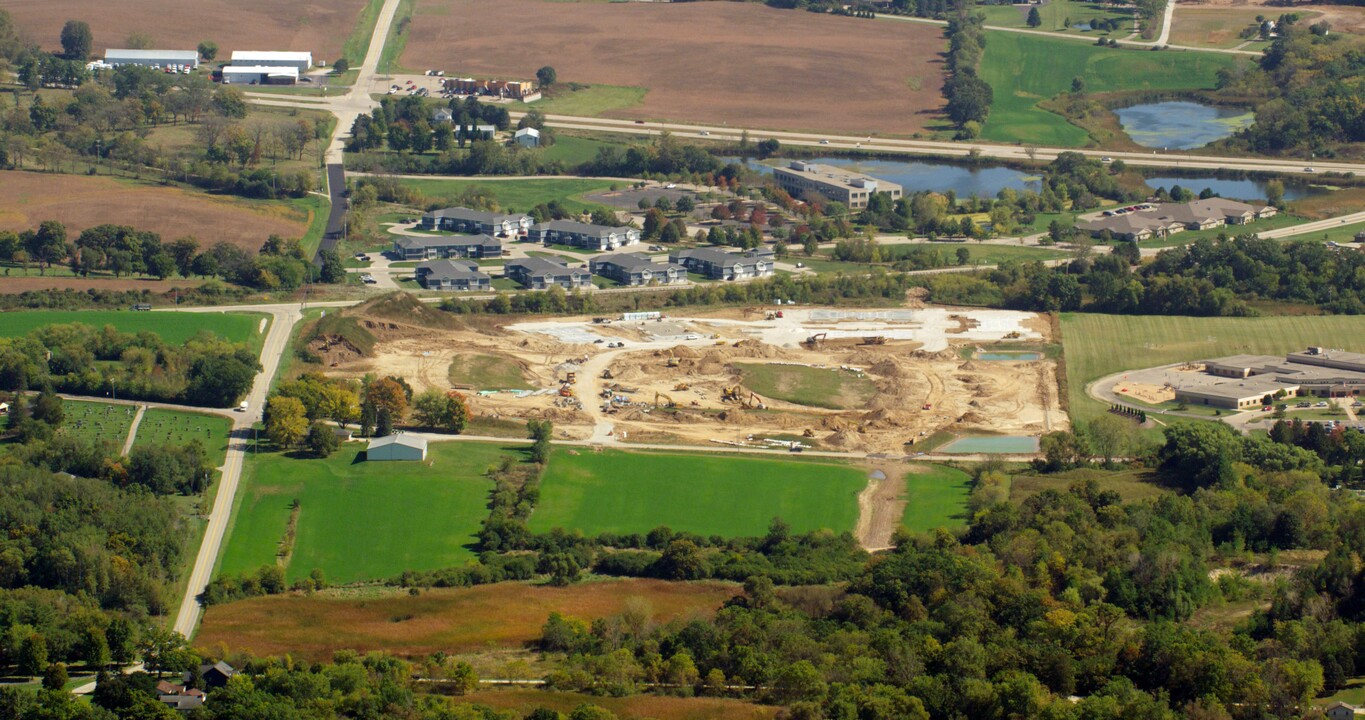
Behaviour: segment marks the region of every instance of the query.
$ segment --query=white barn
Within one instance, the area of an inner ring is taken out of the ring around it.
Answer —
[[[160,68],[185,65],[196,69],[199,65],[199,53],[195,50],[126,49],[108,49],[105,54],[104,63],[116,67],[124,65],[133,65]]]
[[[425,461],[427,449],[427,442],[424,438],[408,435],[391,435],[373,439],[368,443],[366,461]]]
[[[230,64],[236,66],[292,67],[301,72],[309,70],[313,65],[312,52],[271,51],[232,51]]]

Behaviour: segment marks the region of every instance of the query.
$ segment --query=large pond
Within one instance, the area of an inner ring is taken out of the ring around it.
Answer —
[[[907,194],[923,191],[954,192],[960,197],[972,196],[993,197],[1002,189],[1042,191],[1041,178],[1037,175],[1001,166],[969,166],[938,162],[905,161],[824,157],[806,159],[802,161],[834,166],[865,174],[901,185]],[[784,158],[771,158],[763,161],[745,161],[748,166],[769,174],[773,166],[787,166],[792,160]]]
[[[1030,436],[967,436],[953,441],[939,450],[939,452],[951,454],[1017,454],[1037,452],[1039,447],[1038,439]]]
[[[1238,130],[1248,127],[1254,120],[1254,114],[1247,110],[1221,108],[1188,101],[1169,101],[1136,105],[1115,110],[1121,125],[1132,140],[1140,146],[1157,149],[1184,150],[1202,147],[1212,142],[1228,137]]]
[[[1151,177],[1144,182],[1153,189],[1163,188],[1169,191],[1173,186],[1178,185],[1197,194],[1201,193],[1204,189],[1209,189],[1220,196],[1233,199],[1250,201],[1259,200],[1264,201],[1267,197],[1266,190],[1267,180],[1237,179],[1158,177]],[[1300,183],[1283,182],[1284,191],[1282,196],[1287,200],[1297,200],[1312,195],[1329,192],[1328,189]]]

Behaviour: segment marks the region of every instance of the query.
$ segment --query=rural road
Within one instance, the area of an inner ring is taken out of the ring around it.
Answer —
[[[128,456],[132,449],[137,432],[147,409],[147,405],[143,404],[139,404],[129,430],[121,451],[122,455]]]

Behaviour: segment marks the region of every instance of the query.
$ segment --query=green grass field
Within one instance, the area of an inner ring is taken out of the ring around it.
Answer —
[[[764,397],[808,406],[835,409],[863,407],[876,393],[876,388],[872,381],[846,371],[793,365],[778,365],[746,364],[741,366],[741,370],[745,387]]]
[[[409,34],[408,30],[414,14],[415,0],[401,0],[396,10],[377,65],[377,70],[381,73],[392,73],[401,72],[405,69],[400,62]],[[365,58],[363,57],[351,59],[352,64],[358,67]],[[368,41],[364,43],[368,51]]]
[[[199,440],[216,460],[215,465],[221,465],[226,454],[231,426],[231,420],[220,416],[155,408],[148,408],[140,422],[133,446],[153,444],[170,444],[181,445],[193,440]]]
[[[107,403],[66,400],[63,403],[64,416],[61,432],[90,442],[97,441],[107,441],[114,444],[116,451],[121,451],[131,426],[136,410],[133,406]]]
[[[343,44],[342,55],[352,66],[359,67],[364,60],[381,9],[384,4],[383,0],[369,0],[366,6],[362,8],[356,24]]]
[[[109,324],[123,332],[152,331],[169,344],[182,344],[202,330],[208,330],[232,342],[251,342],[260,340],[259,327],[261,316],[257,315],[230,313],[180,313],[138,312],[130,311],[20,311],[0,313],[0,336],[8,337],[21,336],[43,326],[58,324],[82,323],[99,328]]]
[[[1278,354],[1315,345],[1327,345],[1357,352],[1365,352],[1365,323],[1360,318],[1343,316],[1295,316],[1248,318],[1206,318],[1155,316],[1121,316],[1074,313],[1063,313],[1061,322],[1070,408],[1073,419],[1086,420],[1105,411],[1105,405],[1086,396],[1085,384],[1098,378],[1121,371],[1234,354]]]
[[[1072,0],[1052,0],[1044,5],[979,5],[976,10],[985,14],[987,25],[1003,27],[1026,28],[1030,8],[1037,7],[1042,23],[1036,30],[1063,32],[1089,37],[1110,36],[1121,38],[1129,34],[1133,26],[1132,11],[1127,12],[1115,6]],[[1122,32],[1113,33],[1088,31],[1084,32],[1075,27],[1098,18],[1112,18],[1124,21]],[[1065,22],[1070,19],[1072,27],[1068,29]]]
[[[907,473],[905,477],[906,487],[904,496],[907,501],[901,524],[910,531],[922,532],[938,528],[956,528],[966,524],[966,503],[971,490],[971,478],[964,472],[955,468],[936,465],[924,466],[924,471]]]
[[[1073,77],[1084,77],[1089,93],[1131,90],[1176,90],[1214,87],[1215,73],[1238,62],[1234,56],[1197,52],[1131,50],[1102,48],[1076,41],[1001,31],[989,32],[979,75],[995,89],[993,107],[982,131],[982,138],[996,141],[1030,143],[1050,146],[1077,147],[1087,143],[1088,134],[1059,115],[1038,108],[1036,103],[1070,90]]]
[[[547,97],[532,104],[533,108],[543,113],[594,117],[610,111],[632,107],[641,104],[648,90],[638,87],[602,85],[591,85],[575,91],[566,86],[557,89],[551,97]]]
[[[608,147],[624,148],[629,146],[624,142],[613,142],[589,138],[567,135],[557,135],[554,144],[541,150],[541,157],[546,161],[558,161],[569,167],[576,166],[594,159],[601,148]]]
[[[321,568],[332,583],[390,578],[408,569],[427,570],[461,564],[475,557],[469,549],[487,511],[488,494],[493,485],[482,473],[501,456],[514,452],[509,446],[467,442],[431,443],[426,462],[361,462],[362,444],[347,444],[329,459],[296,459],[274,452],[249,456],[219,565],[221,574],[241,574],[275,562],[278,545],[286,531],[294,498],[300,501],[296,542],[287,574],[290,579],[306,577],[313,568]]]
[[[471,353],[455,356],[449,368],[449,378],[452,384],[467,384],[479,389],[533,389],[523,373],[521,367],[516,361],[503,357]]]
[[[489,193],[504,211],[528,211],[539,204],[557,200],[568,210],[576,212],[595,207],[595,204],[584,202],[579,196],[609,189],[613,183],[606,180],[578,179],[535,179],[510,181],[494,179],[460,180],[445,179],[435,180],[420,179],[416,180],[409,179],[400,182],[421,192],[429,198],[453,200],[455,196],[471,187],[477,187]]]
[[[556,448],[543,479],[540,502],[529,523],[532,530],[540,533],[558,527],[593,534],[605,532],[642,533],[660,526],[706,535],[755,536],[764,534],[773,518],[780,517],[798,533],[826,527],[839,532],[852,530],[857,518],[857,495],[867,483],[861,469],[830,462],[781,458],[765,459],[739,455],[665,454],[609,450],[598,453]]]

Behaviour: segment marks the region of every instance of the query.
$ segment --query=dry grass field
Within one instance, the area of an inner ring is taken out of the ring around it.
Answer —
[[[615,117],[721,123],[795,130],[909,134],[924,128],[941,106],[942,65],[938,54],[945,49],[941,28],[907,23],[886,23],[767,8],[753,3],[569,3],[537,0],[419,0],[401,65],[412,68],[444,68],[449,74],[529,78],[543,65],[554,65],[561,83],[575,82],[647,88],[642,105],[606,113]]]
[[[579,694],[516,688],[511,689],[484,690],[459,698],[460,702],[483,704],[498,709],[510,709],[525,713],[539,707],[545,707],[567,714],[580,705],[586,703],[597,705],[625,718],[653,718],[657,720],[765,720],[776,717],[779,708],[754,704],[732,699],[695,697],[686,698],[651,695],[640,695],[620,698],[589,696]]]
[[[124,47],[126,38],[133,32],[146,34],[157,48],[194,49],[201,40],[214,40],[221,48],[221,59],[226,59],[232,50],[312,51],[315,59],[330,62],[340,55],[343,43],[352,30],[366,0],[306,0],[294,3],[281,3],[274,0],[239,0],[230,4],[203,0],[106,0],[98,3],[87,0],[5,0],[3,7],[12,15],[15,22],[46,49],[60,49],[59,36],[63,24],[70,19],[85,20],[93,30],[93,51],[101,56],[105,49]]]
[[[286,204],[229,200],[177,188],[126,183],[111,178],[9,171],[0,173],[0,229],[17,231],[35,227],[44,220],[57,220],[65,223],[70,240],[86,228],[105,223],[119,224],[156,232],[167,242],[188,235],[195,235],[205,247],[222,240],[254,252],[272,233],[288,237],[302,237],[308,227],[309,218]]]
[[[740,592],[737,584],[717,582],[680,583],[651,580],[627,580],[586,583],[563,588],[507,583],[458,589],[435,589],[413,596],[398,590],[331,591],[310,596],[296,595],[263,597],[210,607],[194,642],[198,647],[250,652],[260,656],[289,654],[298,659],[325,660],[337,649],[382,650],[405,656],[423,656],[437,651],[454,652],[521,647],[537,638],[551,611],[587,621],[621,612],[630,598],[641,598],[651,609],[656,622],[712,613],[726,600]]]
[[[140,291],[145,290],[157,293],[164,293],[176,288],[186,289],[203,284],[203,279],[185,279],[163,280],[128,278],[90,278],[39,276],[34,269],[33,275],[24,277],[0,276],[0,294],[19,294],[30,291],[75,290]]]

